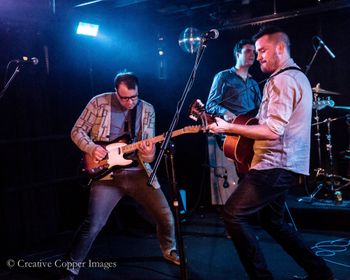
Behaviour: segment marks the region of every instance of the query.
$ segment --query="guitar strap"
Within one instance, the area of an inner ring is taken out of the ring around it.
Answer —
[[[299,67],[293,66],[289,66],[291,67],[287,67],[280,70],[275,74],[269,77],[268,79],[270,79],[282,73],[283,72],[287,71],[288,70],[296,70],[300,71],[304,73]]]
[[[135,125],[136,119],[137,107],[139,106],[135,106],[130,112],[129,117],[129,126],[128,126],[130,138],[131,138],[131,142],[134,143],[136,141],[135,136],[136,136]]]
[[[125,119],[124,124],[124,134],[127,134],[129,137],[130,142],[133,143],[135,140],[135,133],[136,135],[135,128],[136,111],[136,107],[131,110],[129,110]]]
[[[300,71],[304,73],[299,67],[293,66],[289,66],[291,67],[287,67],[280,70],[276,73],[268,78],[267,80],[269,80],[282,73],[289,70],[296,70]],[[220,149],[223,150],[223,146],[226,135],[220,134],[216,134],[215,137],[217,143]],[[256,115],[258,110],[256,109],[247,113],[246,115],[251,116],[253,116],[252,117]],[[260,84],[262,81],[258,83]],[[265,80],[266,82],[266,79]]]

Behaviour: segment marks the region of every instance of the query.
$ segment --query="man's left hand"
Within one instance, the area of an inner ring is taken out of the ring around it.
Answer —
[[[148,140],[145,140],[140,142],[138,149],[143,156],[150,156],[154,154],[155,152],[155,144]]]

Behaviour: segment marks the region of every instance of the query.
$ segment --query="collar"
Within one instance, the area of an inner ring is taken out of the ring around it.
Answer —
[[[232,72],[242,79],[244,79],[238,74],[237,73],[237,69],[234,65],[230,70]],[[250,78],[252,78],[252,76],[248,71],[247,78],[247,79]]]

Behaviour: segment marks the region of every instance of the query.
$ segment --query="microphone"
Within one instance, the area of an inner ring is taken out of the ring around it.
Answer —
[[[206,32],[201,35],[201,38],[205,40],[216,39],[219,37],[219,31],[216,29],[211,29],[211,30]]]
[[[18,59],[14,60],[17,64],[28,64],[37,65],[39,62],[38,58],[34,57],[33,57],[29,59],[28,57],[24,56],[23,55],[22,59]]]
[[[320,46],[324,47],[324,48],[333,59],[335,59],[336,56],[335,55],[328,47],[323,41],[320,37],[316,36],[315,36],[319,41]]]

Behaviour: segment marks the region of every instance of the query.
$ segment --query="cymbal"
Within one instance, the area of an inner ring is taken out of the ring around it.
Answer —
[[[320,88],[319,84],[317,84],[316,87],[312,88],[312,92],[318,94],[334,95],[340,95],[340,93],[336,92],[330,91]]]
[[[332,106],[336,109],[341,109],[350,110],[350,106]]]

